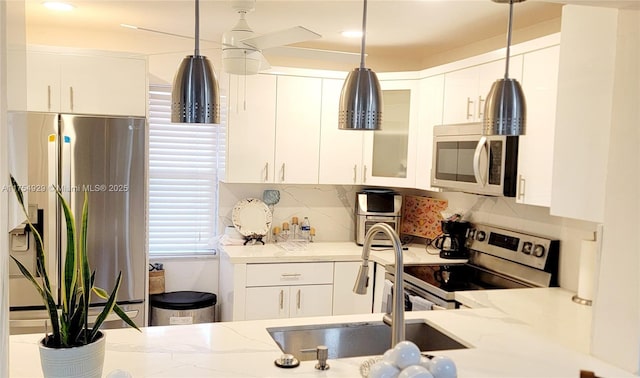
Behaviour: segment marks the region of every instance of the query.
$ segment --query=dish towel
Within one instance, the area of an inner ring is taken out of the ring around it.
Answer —
[[[393,284],[390,280],[386,279],[385,278],[382,295],[381,312],[387,313],[389,314],[391,313],[392,297],[392,292]]]
[[[426,299],[417,296],[409,295],[409,299],[412,304],[411,311],[421,311],[432,310],[433,308],[434,303]]]

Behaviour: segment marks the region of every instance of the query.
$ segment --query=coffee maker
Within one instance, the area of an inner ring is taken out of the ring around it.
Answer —
[[[470,227],[470,222],[454,220],[442,220],[441,225],[443,234],[439,236],[433,241],[436,248],[440,249],[440,258],[447,259],[465,259],[469,258],[469,252],[466,245],[467,233]]]

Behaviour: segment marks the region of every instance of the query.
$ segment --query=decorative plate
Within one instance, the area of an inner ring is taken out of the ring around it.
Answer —
[[[272,220],[272,214],[267,205],[262,200],[255,198],[248,198],[240,201],[235,205],[232,211],[232,222],[236,229],[243,235],[248,237],[263,236],[268,235]]]

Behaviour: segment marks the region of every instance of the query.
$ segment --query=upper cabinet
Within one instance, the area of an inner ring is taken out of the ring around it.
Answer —
[[[119,57],[104,55],[95,56],[36,51],[27,51],[27,109],[31,111],[77,113],[84,114],[146,116],[147,93],[148,89],[146,76],[147,70],[145,58],[127,57]]]
[[[275,164],[276,173],[275,183],[318,184],[320,129],[321,97],[322,79],[310,77],[286,76],[279,76],[277,80],[276,133]]]
[[[487,95],[492,85],[496,80],[504,77],[505,67],[505,59],[494,61],[445,73],[445,82],[443,114],[443,124],[450,124],[479,122],[483,120],[484,107]],[[510,60],[509,77],[520,80],[522,72],[522,56],[512,56]]]
[[[259,74],[247,76],[229,75],[229,94],[227,163],[226,178],[227,182],[244,183],[277,183],[314,184],[318,182],[321,96],[321,78]]]
[[[402,187],[415,187],[415,166],[419,105],[419,80],[382,80],[381,84],[383,99],[382,125],[381,130],[370,132],[364,131],[363,168],[363,184]]]
[[[562,22],[562,38],[560,44],[556,121],[551,202],[550,214],[601,223],[604,219],[607,178],[612,119],[614,119],[615,79],[617,60],[618,11],[601,9],[594,7],[564,7]],[[637,171],[628,174],[637,176]]]
[[[518,169],[518,185],[516,202],[525,204],[549,207],[551,201],[552,173],[554,152],[553,147],[555,128],[555,122],[558,76],[559,45],[524,54],[522,85],[526,100],[527,112],[527,118],[526,135],[519,136]]]
[[[229,105],[228,112],[226,178],[227,182],[246,183],[273,183],[275,175],[275,165],[274,161],[275,151],[276,119],[276,91],[277,77],[273,75],[259,75],[247,76],[229,75]]]
[[[363,137],[367,133],[359,130],[342,130],[338,128],[339,101],[344,79],[323,79],[322,88],[322,109],[321,118],[320,151],[319,184],[352,185],[362,183],[364,170],[362,162],[362,155]]]
[[[442,124],[443,97],[444,87],[444,75],[441,74],[420,80],[419,123],[417,133],[416,170],[415,179],[415,187],[419,189],[428,190],[436,190],[431,187],[430,181],[433,156],[433,126]]]

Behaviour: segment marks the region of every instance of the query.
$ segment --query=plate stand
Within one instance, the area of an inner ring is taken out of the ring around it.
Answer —
[[[250,241],[255,240],[255,243],[260,243],[264,245],[265,245],[265,242],[262,240],[265,235],[251,234],[253,235],[245,236],[244,237],[245,241],[243,244],[243,245],[247,245]]]

